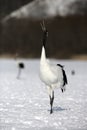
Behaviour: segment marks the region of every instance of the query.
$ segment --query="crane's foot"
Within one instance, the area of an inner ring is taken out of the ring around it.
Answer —
[[[50,111],[50,114],[54,113],[53,112],[52,108]]]
[[[51,107],[50,114],[54,113],[53,112],[53,108],[52,110],[54,98],[54,90],[52,93],[52,99],[50,95],[50,105]]]

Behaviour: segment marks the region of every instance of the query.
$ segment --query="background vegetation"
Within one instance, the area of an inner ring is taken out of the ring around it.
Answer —
[[[45,21],[47,29],[48,29],[49,35],[46,47],[48,56],[54,58],[75,58],[75,56],[78,56],[87,55],[87,16],[85,15],[73,15],[75,16],[61,17],[57,17],[53,19],[49,19]],[[5,24],[0,23],[0,54],[1,56],[6,55],[4,56],[8,55],[13,56],[17,54],[15,53],[18,53],[20,57],[27,57],[36,58],[40,57],[41,48],[42,42],[42,31],[40,26],[40,22],[42,21],[33,21],[29,19],[12,19]],[[14,10],[31,1],[32,0],[0,0],[0,18],[2,19],[3,16],[5,16],[13,10]]]

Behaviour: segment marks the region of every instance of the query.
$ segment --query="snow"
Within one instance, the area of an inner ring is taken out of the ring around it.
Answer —
[[[33,20],[38,20],[50,18],[54,18],[56,16],[65,16],[77,14],[77,15],[79,14],[83,14],[85,13],[86,1],[87,0],[81,1],[83,0],[35,0],[31,2],[26,5],[25,5],[18,9],[12,12],[4,18],[2,19],[2,23],[6,22],[7,21],[12,18],[20,19],[22,18],[26,19],[25,18],[35,19]]]
[[[25,59],[20,60],[25,63],[25,68],[22,72],[20,79],[16,79],[18,70],[16,62],[14,59],[0,59],[0,130],[52,130],[87,130],[87,61],[83,61],[59,60],[52,60],[52,62],[57,63],[59,63],[65,66],[65,69],[67,74],[68,80],[68,85],[66,86],[66,90],[63,94],[60,89],[56,89],[55,92],[55,98],[53,110],[54,110],[53,114],[50,115],[50,109],[49,98],[45,85],[40,81],[39,76],[39,60]],[[70,71],[75,70],[75,75],[72,75]]]

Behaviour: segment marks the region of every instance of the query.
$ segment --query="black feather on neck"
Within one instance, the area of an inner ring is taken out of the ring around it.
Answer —
[[[44,30],[43,35],[43,44],[44,48],[46,45],[48,35],[48,31],[46,30]]]

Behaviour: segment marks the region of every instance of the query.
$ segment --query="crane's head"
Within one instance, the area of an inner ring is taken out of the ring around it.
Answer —
[[[45,26],[44,20],[41,24],[41,26],[43,33],[43,46],[45,47],[48,35],[48,32]]]

